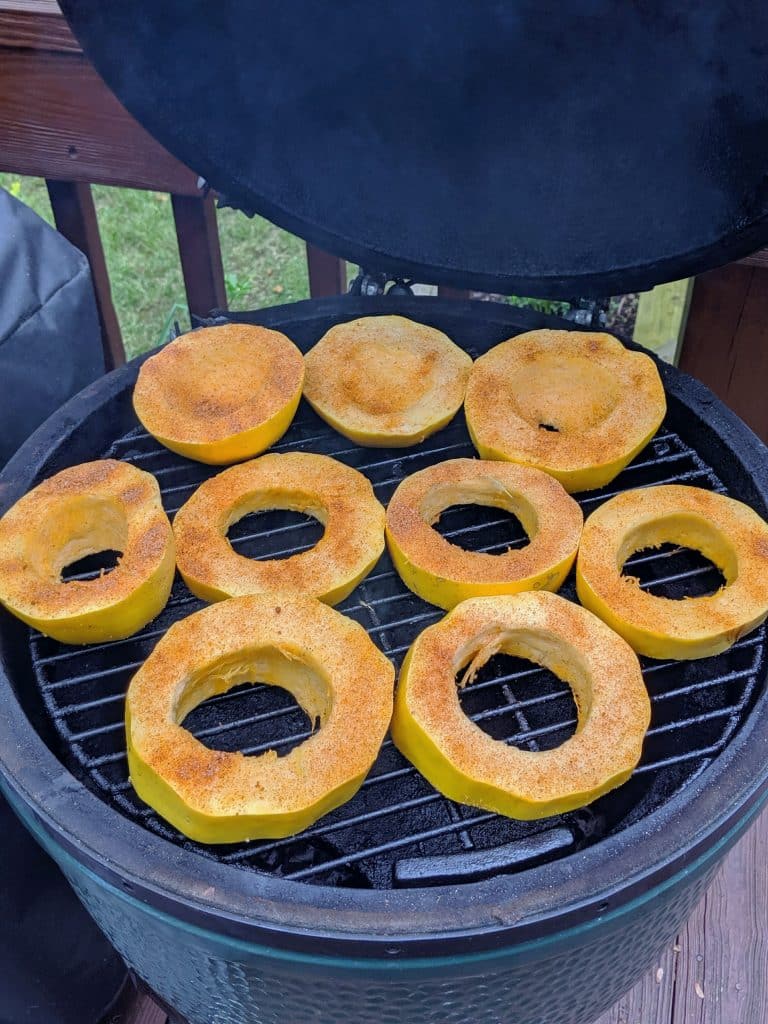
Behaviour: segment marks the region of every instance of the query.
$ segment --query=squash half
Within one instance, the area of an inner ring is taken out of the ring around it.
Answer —
[[[402,317],[386,315],[362,318],[332,327],[307,354],[304,395],[317,413],[340,433],[362,445],[392,447],[415,445],[448,423],[461,406],[472,361],[470,356],[438,330]]]
[[[474,363],[467,387],[465,406],[468,429],[481,458],[513,461],[535,467],[552,474],[571,493],[605,486],[645,447],[658,428],[666,412],[666,399],[658,370],[650,356],[628,350],[615,338],[607,334],[570,331],[539,330],[521,334],[494,347]]]
[[[535,469],[512,464],[459,458],[434,465],[409,476],[399,484],[387,508],[386,538],[393,563],[404,584],[425,600],[447,609],[471,597],[518,593],[527,590],[558,590],[575,561],[583,520],[581,509],[554,478]],[[498,554],[464,550],[441,536],[433,527],[447,507],[471,504],[505,509],[518,517],[531,541],[524,547]]]
[[[52,638],[68,644],[97,643],[129,637],[158,615],[168,600],[175,569],[175,553],[172,529],[162,506],[158,484],[152,475],[123,462],[106,459],[71,467],[46,480],[20,499],[0,520],[0,602],[17,617]],[[106,550],[122,552],[118,564],[111,572],[89,580],[62,581],[62,569],[82,558]]]
[[[164,446],[185,457],[210,464],[229,464],[256,456],[277,441],[290,426],[301,398],[305,366],[301,352],[284,334],[261,327],[243,324],[230,324],[193,331],[175,339],[142,364],[133,395],[134,410],[144,427]]]
[[[295,452],[269,455],[226,470],[204,482],[175,516],[173,527],[176,539],[178,567],[187,586],[196,596],[208,601],[265,592],[286,592],[314,596],[332,605],[344,599],[371,570],[384,550],[384,513],[367,478],[351,467],[324,455]],[[253,560],[234,551],[226,535],[231,525],[250,512],[280,508],[310,514],[325,526],[323,537],[311,549],[284,559]]]
[[[626,639],[637,652],[653,658],[694,659],[718,654],[763,622],[768,614],[768,525],[748,506],[724,495],[685,485],[664,485],[623,492],[601,505],[586,521],[577,563],[577,590],[580,601]],[[642,591],[636,578],[621,573],[625,562],[636,551],[670,542],[698,550],[722,571],[727,584],[712,595],[673,600]]]
[[[597,618],[575,604],[546,592],[465,600],[439,622],[423,631],[409,650],[400,673],[391,731],[396,746],[438,790],[451,799],[519,819],[537,819],[579,808],[626,781],[638,763],[650,718],[650,704],[637,657],[627,643]],[[465,685],[492,656],[501,651],[547,667],[571,686],[578,711],[577,732],[558,748],[542,751],[525,751],[491,738],[465,715],[459,703],[456,675],[464,672],[460,685]]]
[[[203,843],[226,843],[293,835],[353,797],[376,758],[391,718],[394,668],[358,624],[312,598],[245,597],[206,608],[173,625],[131,681],[126,698],[126,730],[130,779],[139,796],[186,836]],[[273,750],[254,756],[208,749],[182,726],[186,715],[203,701],[246,681],[259,681],[287,688],[319,729],[283,757]]]

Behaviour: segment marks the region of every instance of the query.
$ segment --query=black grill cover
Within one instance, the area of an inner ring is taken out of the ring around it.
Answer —
[[[562,6],[529,0],[392,0],[387,3],[303,0],[121,0],[63,0],[62,7],[91,59],[120,99],[157,138],[235,203],[355,262],[426,281],[553,297],[627,291],[696,272],[744,255],[768,240],[768,4],[754,2],[668,3],[661,0],[594,0]]]
[[[0,399],[0,468],[43,421],[68,399],[105,372],[101,336],[88,259],[29,208],[0,187]]]

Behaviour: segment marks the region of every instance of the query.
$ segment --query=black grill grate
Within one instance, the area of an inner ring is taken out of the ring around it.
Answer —
[[[137,799],[128,780],[123,729],[123,699],[130,677],[171,623],[202,606],[177,579],[167,609],[141,633],[127,640],[80,649],[63,646],[32,631],[31,652],[37,682],[55,730],[55,751],[80,780],[118,811],[171,841],[235,865],[320,884],[380,888],[478,878],[493,871],[517,869],[579,849],[649,814],[707,766],[738,728],[759,689],[764,655],[764,629],[745,638],[727,653],[698,663],[644,662],[644,674],[653,701],[653,718],[640,767],[625,786],[579,811],[542,822],[521,823],[451,802],[434,791],[387,740],[368,779],[354,798],[298,837],[216,848],[191,844]],[[462,697],[466,712],[493,735],[533,750],[561,742],[573,729],[573,705],[563,687],[529,663],[506,659],[488,664]],[[283,752],[308,735],[307,718],[280,689],[257,684],[211,699],[194,712],[187,723],[195,734],[216,747],[256,754],[273,746]],[[274,450],[323,451],[365,472],[385,504],[402,477],[438,460],[474,455],[462,417],[414,450],[361,449],[330,430],[303,403],[292,428]],[[338,609],[362,623],[378,645],[398,664],[417,633],[442,615],[403,588],[386,555],[373,572]],[[629,487],[678,481],[723,491],[719,477],[666,425],[638,458],[610,487],[581,499],[586,515],[609,495]],[[174,456],[137,428],[102,453],[126,460],[157,475],[167,511],[172,515],[213,470]],[[628,566],[656,591],[676,596],[695,583],[698,594],[717,586],[719,575],[684,550],[666,549],[636,556]],[[475,550],[500,551],[526,542],[508,518],[473,520],[472,510],[456,509],[448,513],[443,534]],[[269,516],[269,548],[282,555],[307,549],[316,537],[316,524]],[[231,531],[232,544],[245,555],[264,551],[263,521],[250,515]],[[561,593],[575,597],[571,579]]]

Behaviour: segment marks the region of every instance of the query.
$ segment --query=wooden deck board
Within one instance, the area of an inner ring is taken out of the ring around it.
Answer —
[[[768,442],[768,404],[765,400],[765,381],[768,374],[768,271],[764,265],[731,264],[697,276],[695,280],[679,363],[681,369],[700,380],[711,389],[764,440]]]
[[[671,1021],[674,993],[675,962],[679,954],[671,945],[664,953],[659,961],[629,993],[617,1002],[611,1010],[600,1018],[597,1024],[667,1024]]]
[[[672,1024],[764,1024],[768,1019],[768,870],[766,858],[768,847],[768,814],[764,814],[729,856],[722,870],[687,925],[681,944],[686,951],[679,964]]]

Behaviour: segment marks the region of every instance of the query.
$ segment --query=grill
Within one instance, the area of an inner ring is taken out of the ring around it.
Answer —
[[[572,324],[509,306],[409,296],[409,279],[448,288],[567,299],[590,315],[583,302],[701,273],[765,245],[768,226],[765,113],[766,52],[753,44],[768,16],[753,5],[686,5],[671,18],[654,5],[598,3],[548,19],[534,3],[390,3],[383,18],[369,4],[264,6],[235,0],[173,2],[60,0],[83,49],[127,111],[228,206],[265,216],[315,246],[313,292],[338,289],[338,264],[326,268],[323,252],[359,263],[354,294],[236,316],[283,331],[305,350],[336,323],[359,316],[396,312],[442,330],[474,356],[519,331]],[[122,716],[128,681],[170,623],[201,606],[178,582],[163,614],[135,638],[80,650],[65,649],[0,613],[0,785],[28,827],[59,863],[91,914],[136,974],[189,1024],[502,1024],[588,1024],[629,988],[687,918],[723,857],[768,798],[767,630],[757,630],[720,656],[691,663],[643,662],[654,711],[640,766],[625,785],[578,812],[521,824],[445,800],[387,742],[358,795],[296,838],[216,848],[187,841],[138,801],[127,778]],[[647,448],[605,492],[581,496],[585,513],[622,488],[680,481],[725,492],[768,516],[768,450],[707,390],[670,367],[662,367],[669,416]],[[135,364],[98,381],[47,422],[0,475],[0,512],[42,478],[73,464],[113,454],[156,474],[171,514],[212,471],[169,454],[139,429],[130,404]],[[497,655],[460,696],[466,713],[493,736],[532,751],[560,744],[575,728],[575,707],[567,686],[532,664]],[[206,744],[228,750],[285,752],[308,736],[309,722],[282,690],[253,682],[196,708],[185,725]],[[364,450],[347,443],[303,407],[278,449],[328,453],[366,473],[384,503],[403,476],[438,460],[474,454],[461,418],[413,450]],[[415,636],[442,614],[405,590],[385,557],[339,610],[356,618],[397,665]],[[716,590],[722,578],[702,557],[670,546],[636,553],[627,568],[651,591],[675,599]],[[246,518],[229,532],[234,547],[250,557],[286,557],[317,542],[318,524],[285,512]],[[526,543],[518,523],[497,511],[457,508],[444,513],[439,529],[454,542],[490,553]],[[184,276],[209,280],[190,256]]]
[[[127,777],[122,702],[131,676],[172,622],[202,606],[177,579],[165,611],[130,639],[78,649],[59,645],[4,614],[0,620],[0,694],[11,711],[0,723],[0,755],[10,799],[64,868],[92,914],[136,971],[191,1021],[397,1021],[405,999],[421,1021],[493,1022],[503,1019],[479,988],[454,979],[475,969],[473,957],[507,956],[485,964],[482,977],[496,977],[495,991],[517,1002],[524,1024],[590,1020],[633,981],[689,912],[722,855],[764,799],[768,735],[765,627],[718,656],[694,662],[643,661],[643,670],[654,708],[641,763],[629,782],[581,810],[537,822],[517,822],[452,802],[435,791],[388,742],[356,797],[295,838],[216,847],[194,844],[137,799]],[[645,451],[605,490],[579,496],[585,515],[618,490],[681,481],[733,495],[766,515],[766,450],[710,393],[669,366],[661,368],[668,394],[668,417]],[[116,372],[76,398],[31,439],[0,479],[4,505],[63,466],[98,457],[119,457],[155,474],[171,516],[215,469],[184,460],[163,448],[139,427],[130,405],[135,365]],[[320,300],[235,317],[283,330],[305,351],[333,324],[359,315],[397,312],[446,331],[475,357],[505,337],[539,326],[568,326],[545,316],[497,305],[398,296]],[[533,751],[555,746],[574,732],[576,711],[567,685],[528,662],[497,655],[462,693],[464,711],[492,736]],[[208,746],[254,754],[273,747],[283,754],[309,735],[309,721],[284,691],[255,681],[200,705],[185,725]],[[462,417],[411,450],[362,449],[337,434],[304,405],[276,450],[326,453],[364,472],[385,504],[402,477],[437,461],[474,455]],[[386,556],[338,609],[360,622],[397,666],[417,634],[443,614],[403,587]],[[670,547],[636,553],[626,567],[646,588],[672,598],[711,592],[721,584],[720,572],[692,551]],[[234,548],[249,557],[286,557],[318,541],[319,524],[294,513],[274,511],[244,518],[229,531]],[[438,529],[452,541],[475,550],[502,551],[527,541],[518,522],[500,510],[458,507],[445,512]],[[407,983],[386,1015],[395,975],[372,984],[370,970],[354,964],[397,960],[401,969],[422,970],[451,956],[449,975],[420,974],[417,992]],[[566,943],[558,982],[549,968],[530,980],[520,950]],[[309,990],[278,959],[298,956],[323,963]],[[582,1003],[557,1003],[559,992],[582,991]],[[578,980],[586,972],[601,978],[587,993]],[[95,567],[81,564],[74,575],[87,576]],[[575,600],[572,579],[561,592]],[[588,938],[599,923],[601,941]],[[195,961],[194,979],[183,965]]]
[[[592,844],[654,810],[709,764],[740,725],[763,679],[764,630],[743,639],[733,650],[702,663],[644,662],[644,676],[653,699],[653,718],[640,767],[630,783],[582,810],[543,822],[519,823],[453,803],[435,791],[387,740],[369,777],[354,799],[296,838],[215,848],[189,842],[138,800],[128,780],[122,703],[129,680],[170,624],[204,606],[178,579],[164,614],[134,638],[80,650],[32,633],[30,643],[34,674],[56,734],[55,751],[79,779],[117,810],[169,840],[240,867],[321,884],[381,888],[419,883],[458,881],[501,870],[512,870]],[[472,719],[498,738],[534,751],[563,742],[576,726],[570,691],[543,670],[509,658],[502,673],[492,662],[465,691],[464,708]],[[194,712],[187,724],[199,739],[220,749],[258,754],[272,747],[283,753],[310,735],[303,712],[277,688],[263,685],[214,697]],[[386,504],[402,477],[441,460],[475,455],[462,418],[411,451],[366,449],[346,441],[304,405],[288,433],[273,450],[322,452],[355,467],[371,479],[379,500]],[[385,555],[372,573],[338,609],[362,624],[398,667],[414,637],[443,614],[405,589]],[[661,483],[687,483],[726,492],[717,474],[665,423],[649,446],[608,488],[580,499],[585,515],[619,490]],[[133,428],[97,454],[126,460],[158,477],[167,511],[171,517],[213,470],[174,455],[139,428]],[[285,557],[308,548],[317,540],[317,523],[277,513],[244,518],[232,532],[233,546],[240,554]],[[718,573],[687,550],[635,555],[626,567],[666,597],[717,589]],[[443,534],[455,543],[487,553],[523,545],[527,537],[509,517],[487,516],[462,506],[444,517]],[[561,593],[576,599],[571,580]]]

